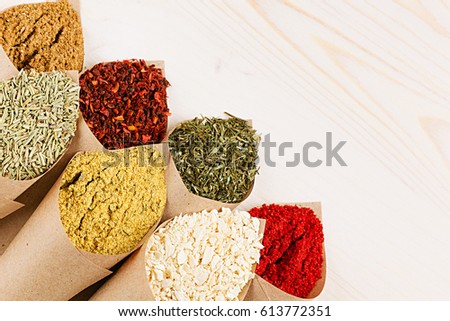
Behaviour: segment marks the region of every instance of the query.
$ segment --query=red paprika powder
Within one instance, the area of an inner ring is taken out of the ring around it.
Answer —
[[[266,220],[266,224],[263,242],[264,247],[261,251],[261,257],[256,269],[257,274],[273,285],[286,292],[295,296],[303,298],[307,297],[317,282],[321,278],[323,258],[323,247],[324,237],[321,223],[311,209],[288,205],[282,206],[273,204],[251,209],[249,212],[252,216]]]
[[[80,109],[88,126],[96,137],[106,149],[116,149],[161,142],[166,136],[168,118],[170,114],[167,104],[167,98],[166,89],[170,84],[164,77],[160,68],[156,68],[155,65],[147,65],[144,60],[127,60],[115,62],[100,63],[83,73],[80,78]]]

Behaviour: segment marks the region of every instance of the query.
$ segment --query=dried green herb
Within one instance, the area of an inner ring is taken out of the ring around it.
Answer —
[[[32,179],[47,171],[59,158],[65,151],[76,130],[76,124],[79,112],[79,86],[75,83],[63,72],[55,71],[47,73],[32,71],[21,71],[18,76],[0,83],[0,176],[18,180]]]
[[[256,163],[260,138],[246,121],[232,116],[226,119],[202,117],[180,124],[172,133],[169,138],[169,144],[172,157],[185,185],[190,192],[203,197],[227,203],[235,203],[243,200],[251,187],[258,170]]]

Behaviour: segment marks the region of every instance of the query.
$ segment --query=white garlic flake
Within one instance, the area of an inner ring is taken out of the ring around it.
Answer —
[[[255,276],[252,270],[253,265],[259,262],[260,251],[263,247],[261,241],[262,237],[259,233],[260,223],[258,219],[252,218],[248,212],[224,208],[220,211],[215,210],[177,216],[164,227],[160,229],[151,237],[146,250],[146,270],[150,288],[156,300],[174,300],[209,301],[236,300],[244,287]]]

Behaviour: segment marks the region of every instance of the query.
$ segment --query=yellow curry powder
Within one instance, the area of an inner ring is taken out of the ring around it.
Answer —
[[[78,14],[66,0],[55,2],[17,5],[0,13],[0,43],[17,69],[34,69],[38,71],[67,70],[81,70],[84,62],[84,42],[80,18]]]
[[[86,152],[76,155],[69,164],[63,175],[59,195],[59,209],[63,226],[72,243],[78,248],[92,253],[113,255],[125,253],[134,249],[150,229],[162,215],[166,201],[165,167],[161,153],[148,145],[114,152]]]

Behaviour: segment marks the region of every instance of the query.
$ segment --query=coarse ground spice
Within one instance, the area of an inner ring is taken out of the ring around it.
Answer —
[[[264,248],[261,252],[261,259],[256,269],[256,273],[275,286],[284,291],[297,297],[306,298],[321,277],[323,258],[323,247],[324,237],[322,229],[322,224],[311,209],[288,205],[282,206],[273,204],[251,209],[249,212],[252,216],[267,220],[263,241]]]
[[[38,71],[67,70],[81,70],[84,62],[84,43],[80,18],[78,14],[67,1],[64,1],[19,5],[6,10],[0,14],[0,43],[15,66],[19,69],[34,69]]]
[[[139,243],[148,231],[162,215],[166,202],[165,167],[161,153],[148,146],[141,147],[113,152],[86,152],[78,154],[73,158],[63,174],[59,195],[59,209],[63,226],[72,243],[78,248],[92,253],[112,255],[126,253],[134,249]]]
[[[164,77],[161,69],[152,65],[148,66],[144,60],[127,60],[115,62],[100,63],[83,73],[80,78],[80,109],[88,126],[96,137],[106,149],[117,149],[161,142],[166,136],[168,118],[170,114],[167,104],[167,96],[166,89],[170,84]]]

